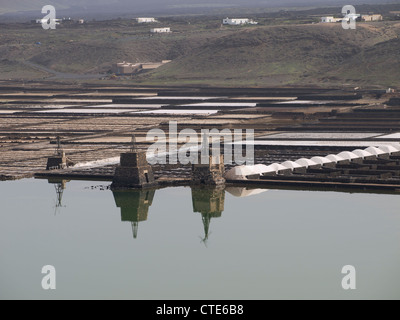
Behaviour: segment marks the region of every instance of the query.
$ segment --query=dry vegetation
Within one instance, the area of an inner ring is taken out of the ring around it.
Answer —
[[[264,20],[259,26],[243,27],[222,27],[217,17],[199,18],[174,17],[162,19],[158,26],[170,26],[174,33],[162,35],[150,35],[150,25],[138,25],[132,20],[118,20],[59,26],[56,30],[43,30],[40,25],[26,24],[15,24],[3,25],[0,30],[0,79],[39,79],[56,75],[62,79],[62,73],[75,74],[97,74],[110,72],[111,64],[119,61],[140,62],[153,62],[168,59],[173,62],[151,72],[135,76],[130,82],[145,84],[189,84],[239,86],[262,86],[298,84],[383,86],[399,87],[400,77],[400,23],[395,21],[378,23],[359,23],[356,30],[343,30],[340,24],[281,24],[281,19],[273,26],[270,20]],[[43,67],[38,69],[27,61]]]

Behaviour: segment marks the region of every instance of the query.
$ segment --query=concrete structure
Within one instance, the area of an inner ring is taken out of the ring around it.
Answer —
[[[192,164],[192,173],[191,178],[193,184],[216,185],[221,185],[225,183],[224,173],[225,175],[224,157],[223,155],[215,156],[212,155],[212,151],[210,151],[211,156],[208,156],[208,164],[203,164],[206,162],[204,156],[203,158],[200,154],[198,164]]]
[[[138,72],[142,70],[150,70],[155,69],[167,63],[171,62],[171,60],[164,60],[160,62],[136,63],[136,64],[125,62],[117,63],[112,65],[112,73],[116,74],[117,75],[131,75]]]
[[[237,19],[225,18],[227,19],[223,19],[223,24],[226,25],[241,25],[250,24],[255,25],[259,23],[247,18],[235,18]]]
[[[365,150],[357,149],[355,150],[352,151],[352,152],[364,160],[371,160],[376,159],[376,156],[369,152]]]
[[[63,169],[67,168],[67,158],[64,151],[62,153],[54,155],[54,156],[48,158],[46,169],[46,170],[50,170]]]
[[[150,30],[152,34],[153,33],[169,33],[171,32],[171,28],[167,27],[163,27],[165,28],[153,28]]]
[[[159,22],[156,19],[151,17],[152,18],[148,17],[139,17],[141,18],[136,18],[136,21],[139,23],[152,23]]]
[[[74,163],[66,157],[66,155],[61,146],[61,142],[60,137],[57,137],[57,147],[54,155],[48,158],[46,169],[47,170],[51,170],[64,169],[70,166],[74,165]]]
[[[129,75],[135,73],[141,69],[143,65],[139,64],[128,63],[124,61],[125,62],[113,64],[112,67],[112,72],[118,75]]]
[[[361,19],[366,22],[381,21],[383,20],[383,16],[380,14],[373,14],[371,15],[363,15],[362,14]]]
[[[124,189],[147,188],[153,187],[157,185],[154,178],[152,167],[148,164],[145,151],[132,151],[130,152],[121,154],[120,162],[120,166],[116,168],[115,174],[113,180],[111,187],[112,190]]]

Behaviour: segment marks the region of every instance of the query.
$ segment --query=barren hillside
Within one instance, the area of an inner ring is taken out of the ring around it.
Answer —
[[[243,30],[237,33],[217,39],[186,55],[180,57],[172,63],[152,72],[151,79],[163,79],[173,81],[179,79],[186,81],[207,79],[211,81],[244,82],[255,85],[259,84],[318,83],[322,82],[345,83],[350,82],[366,84],[387,85],[400,85],[400,23],[380,23],[375,25],[359,24],[357,30],[344,30],[340,24],[332,25],[277,26]]]
[[[139,25],[130,20],[121,20],[93,22],[83,25],[60,26],[55,30],[43,30],[39,25],[25,24],[3,25],[0,32],[0,79],[33,79],[54,76],[49,70],[57,73],[80,74],[107,74],[113,63],[122,61],[135,62],[154,62],[167,59],[174,61],[152,72],[136,75],[130,82],[149,84],[192,84],[234,86],[252,86],[298,84],[394,86],[400,86],[400,22],[359,23],[356,30],[344,30],[340,24],[261,25],[249,27],[221,27],[213,17],[208,20],[166,18],[156,25],[171,26],[173,34],[151,35],[149,25]],[[34,64],[44,68],[34,68]]]

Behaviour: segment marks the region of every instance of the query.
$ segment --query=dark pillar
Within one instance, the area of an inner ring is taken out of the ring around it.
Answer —
[[[124,189],[147,188],[153,187],[157,185],[155,181],[153,173],[152,168],[148,163],[146,157],[146,152],[136,151],[121,154],[120,166],[116,168],[115,174],[112,182],[111,189]]]
[[[67,167],[67,158],[64,152],[62,152],[58,154],[48,158],[46,170],[63,169]]]
[[[199,156],[199,164],[192,164],[192,184],[200,184],[213,186],[221,185],[225,184],[224,173],[225,173],[224,160],[224,155],[212,156],[211,154],[208,158],[208,163],[204,163],[207,158],[203,156]]]

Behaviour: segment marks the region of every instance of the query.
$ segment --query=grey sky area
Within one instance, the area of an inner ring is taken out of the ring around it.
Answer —
[[[252,7],[276,9],[285,7],[290,8],[298,7],[325,6],[341,6],[347,4],[375,4],[400,3],[400,0],[383,0],[379,1],[367,0],[352,0],[348,1],[328,0],[220,0],[207,1],[195,0],[95,0],[0,0],[0,15],[13,16],[25,16],[34,14],[40,11],[41,7],[48,4],[54,5],[61,14],[78,14],[88,17],[95,17],[96,15],[105,17],[120,16],[133,16],[146,13],[157,15],[168,14],[168,15],[179,14],[212,13],[220,14],[226,9],[245,7]]]

